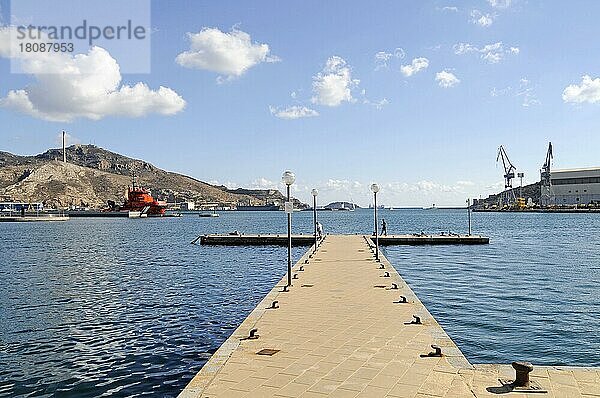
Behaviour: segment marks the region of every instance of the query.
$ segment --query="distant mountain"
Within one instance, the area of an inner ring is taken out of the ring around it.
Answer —
[[[233,205],[240,203],[257,205],[272,202],[283,203],[284,197],[279,191],[271,190],[233,191],[221,186],[215,186],[199,180],[173,172],[165,171],[145,161],[127,157],[93,145],[73,145],[66,149],[67,163],[62,163],[62,150],[52,149],[36,156],[20,156],[5,152],[0,152],[0,200],[43,202],[48,206],[60,207],[69,205],[88,206],[96,208],[104,207],[109,200],[121,203],[135,173],[138,185],[148,188],[157,199],[171,202],[192,201],[199,203],[214,203],[222,205]]]

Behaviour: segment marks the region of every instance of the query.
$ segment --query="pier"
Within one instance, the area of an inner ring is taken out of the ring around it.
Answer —
[[[472,365],[466,358],[384,256],[380,254],[380,262],[375,260],[370,236],[327,236],[314,255],[312,246],[293,268],[293,285],[286,289],[285,277],[274,287],[215,353],[181,393],[180,398],[204,397],[313,397],[491,397],[506,393],[511,397],[597,397],[600,393],[600,371],[594,368],[551,367],[535,366],[526,388],[517,386],[515,370],[510,364],[488,365]]]
[[[38,216],[0,216],[0,222],[45,222],[64,221],[68,221],[70,216],[62,215],[40,215]]]
[[[489,244],[489,237],[477,235],[462,235],[456,234],[438,235],[416,234],[407,234],[403,235],[395,235],[379,236],[379,245],[422,245]],[[213,235],[202,235],[196,238],[192,243],[199,241],[204,245],[223,245],[227,246],[260,245],[275,245],[286,246],[289,242],[286,234],[267,234],[263,235],[257,234],[215,234]],[[310,246],[314,244],[315,237],[310,235],[292,235],[292,245],[297,246]]]

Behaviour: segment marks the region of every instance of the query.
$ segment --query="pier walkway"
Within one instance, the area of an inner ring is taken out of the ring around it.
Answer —
[[[285,277],[280,281],[210,359],[183,391],[179,397],[300,397],[313,398],[336,397],[495,397],[507,391],[498,379],[515,379],[514,371],[510,365],[471,365],[387,260],[380,253],[381,263],[376,262],[371,250],[371,239],[361,236],[327,236],[314,255],[312,246],[293,268],[293,287],[284,292]],[[511,391],[508,397],[600,397],[600,372],[596,369],[542,367],[536,365],[531,378],[545,393],[528,394]],[[436,351],[432,344],[440,348],[442,356],[431,356]],[[249,338],[252,329],[255,338]]]

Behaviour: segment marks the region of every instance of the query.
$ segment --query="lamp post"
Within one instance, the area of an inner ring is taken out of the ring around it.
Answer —
[[[468,234],[470,237],[471,233],[471,214],[470,203],[470,199],[468,199],[466,200],[468,215]]]
[[[378,228],[377,207],[377,193],[379,192],[380,188],[378,184],[374,183],[373,183],[370,188],[374,195],[374,228],[376,243],[376,261],[379,261],[379,254],[378,233]]]
[[[523,198],[522,193],[523,181],[524,173],[518,173],[517,175],[520,179],[520,186],[519,197]]]
[[[285,211],[287,214],[287,222],[288,244],[288,255],[287,278],[287,285],[288,287],[292,285],[291,278],[291,267],[292,269],[291,260],[292,241],[291,234],[291,218],[293,210],[293,203],[291,202],[290,189],[295,180],[295,174],[290,171],[285,171],[282,176],[282,182],[286,185],[287,191],[287,200],[284,207]]]
[[[316,253],[318,240],[317,221],[317,199],[318,191],[317,189],[313,189],[312,188],[311,193],[313,197],[313,216],[314,230],[315,240],[314,249],[313,253]]]

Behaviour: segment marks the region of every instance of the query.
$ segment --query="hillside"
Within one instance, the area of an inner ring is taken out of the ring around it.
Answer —
[[[540,181],[535,183],[523,186],[522,191],[523,197],[527,199],[531,198],[534,203],[539,204],[540,200]],[[487,207],[500,204],[500,197],[502,193],[497,194],[489,195],[488,198],[483,199],[479,200],[475,199],[473,205],[476,207]],[[514,188],[515,196],[519,197],[519,186]]]
[[[263,204],[267,202],[282,202],[284,196],[278,191],[255,190],[235,192],[223,187],[214,186],[199,180],[176,173],[165,171],[145,161],[131,158],[91,145],[74,145],[67,148],[67,164],[62,163],[62,150],[52,149],[35,156],[20,156],[0,151],[0,199],[5,200],[44,202],[47,206],[60,207],[72,205],[100,208],[105,206],[109,200],[121,203],[125,192],[135,173],[139,185],[151,190],[152,194],[159,199],[171,202],[192,201],[199,203],[216,203],[222,205],[233,205],[239,203]]]

